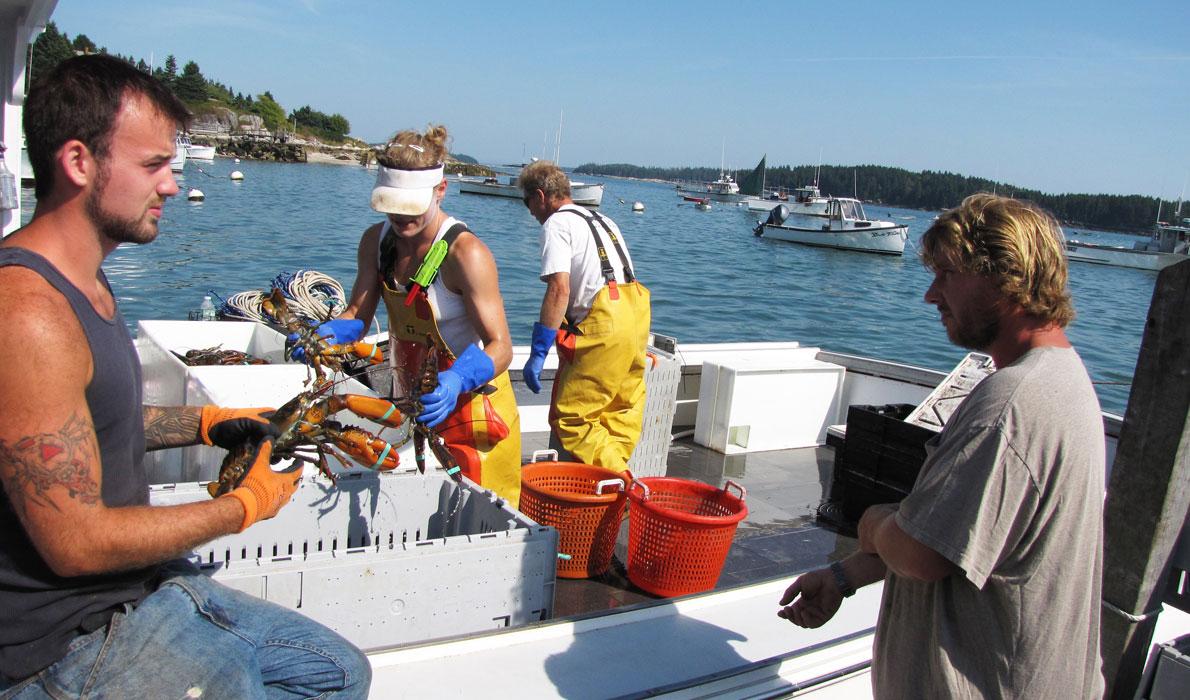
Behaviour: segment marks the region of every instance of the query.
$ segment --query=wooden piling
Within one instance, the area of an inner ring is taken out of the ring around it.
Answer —
[[[1148,315],[1105,504],[1105,552],[1101,647],[1108,698],[1132,698],[1141,679],[1165,585],[1169,557],[1185,520],[1190,496],[1190,260],[1165,268],[1158,276]]]

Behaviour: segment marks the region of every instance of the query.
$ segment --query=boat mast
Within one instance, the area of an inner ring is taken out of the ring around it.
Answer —
[[[563,110],[560,109],[559,122],[559,126],[556,134],[555,147],[553,157],[553,162],[560,167],[560,145],[562,129]]]

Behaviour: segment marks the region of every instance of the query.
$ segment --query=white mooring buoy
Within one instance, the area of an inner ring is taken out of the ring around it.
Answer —
[[[635,201],[632,206],[632,211],[637,212],[642,212],[646,209],[643,203],[639,201]]]
[[[244,178],[243,172],[237,170],[230,173],[230,179],[236,181],[242,181]]]
[[[205,200],[205,194],[200,190],[196,188],[192,188],[188,191],[187,198],[190,201],[195,201],[200,202]]]

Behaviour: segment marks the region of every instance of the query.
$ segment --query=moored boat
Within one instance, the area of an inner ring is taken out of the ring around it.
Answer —
[[[459,177],[458,182],[458,190],[462,193],[485,195],[517,199],[521,199],[524,195],[517,183],[517,176],[508,176],[506,182],[501,182],[498,177],[470,178]],[[588,183],[571,181],[571,198],[575,204],[590,207],[597,207],[601,205],[605,185],[601,183]]]
[[[189,135],[185,134],[181,134],[178,140],[179,146],[184,148],[187,158],[192,159],[213,160],[215,156],[215,146],[211,145],[196,145],[191,142]]]
[[[778,195],[762,198],[750,196],[747,200],[747,206],[750,211],[768,212],[781,205],[787,206],[791,214],[826,217],[829,198],[822,195],[816,184],[795,188],[791,194],[783,198]]]
[[[894,222],[868,219],[860,201],[855,199],[830,197],[828,201],[825,219],[821,216],[796,213],[783,205],[772,210],[767,220],[759,223],[754,230],[756,236],[806,245],[890,255],[902,255],[908,236],[908,226]]]
[[[180,173],[184,171],[184,166],[187,159],[187,149],[184,140],[185,136],[179,133],[176,139],[175,146],[175,154],[170,164],[171,170],[176,173]]]
[[[1071,239],[1066,242],[1066,255],[1069,260],[1075,261],[1158,271],[1173,264],[1190,259],[1190,219],[1182,219],[1180,224],[1157,223],[1149,240],[1139,242],[1132,248],[1093,243]]]

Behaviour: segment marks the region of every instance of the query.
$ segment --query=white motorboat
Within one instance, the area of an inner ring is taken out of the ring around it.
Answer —
[[[186,144],[183,142],[184,136],[180,132],[176,138],[175,147],[175,153],[170,165],[172,171],[176,173],[180,173],[184,171],[184,166],[187,159],[187,153]]]
[[[908,236],[908,226],[888,221],[870,220],[866,217],[861,201],[855,199],[830,197],[827,202],[826,216],[795,214],[785,204],[773,209],[766,221],[759,222],[754,231],[755,235],[772,239],[807,245],[890,255],[902,255]]]
[[[191,142],[189,135],[185,134],[181,134],[178,139],[179,147],[184,148],[187,158],[192,159],[213,160],[215,156],[215,146],[211,145],[196,145]]]
[[[459,177],[458,182],[458,190],[462,193],[485,195],[517,199],[522,199],[523,193],[518,184],[516,176],[508,176],[506,181],[502,182],[496,177],[477,178]],[[571,199],[576,204],[589,207],[597,207],[601,205],[605,186],[601,183],[588,183],[571,181]]]
[[[785,205],[789,210],[790,214],[799,214],[805,216],[826,217],[830,197],[823,197],[817,185],[807,185],[802,187],[795,188],[792,193],[786,194],[770,192],[766,197],[748,197],[746,200],[749,211],[768,212],[781,205]]]
[[[1068,260],[1157,271],[1176,263],[1190,259],[1190,219],[1182,219],[1180,224],[1157,223],[1149,240],[1139,242],[1132,248],[1092,243],[1071,239],[1066,242],[1066,253]]]

